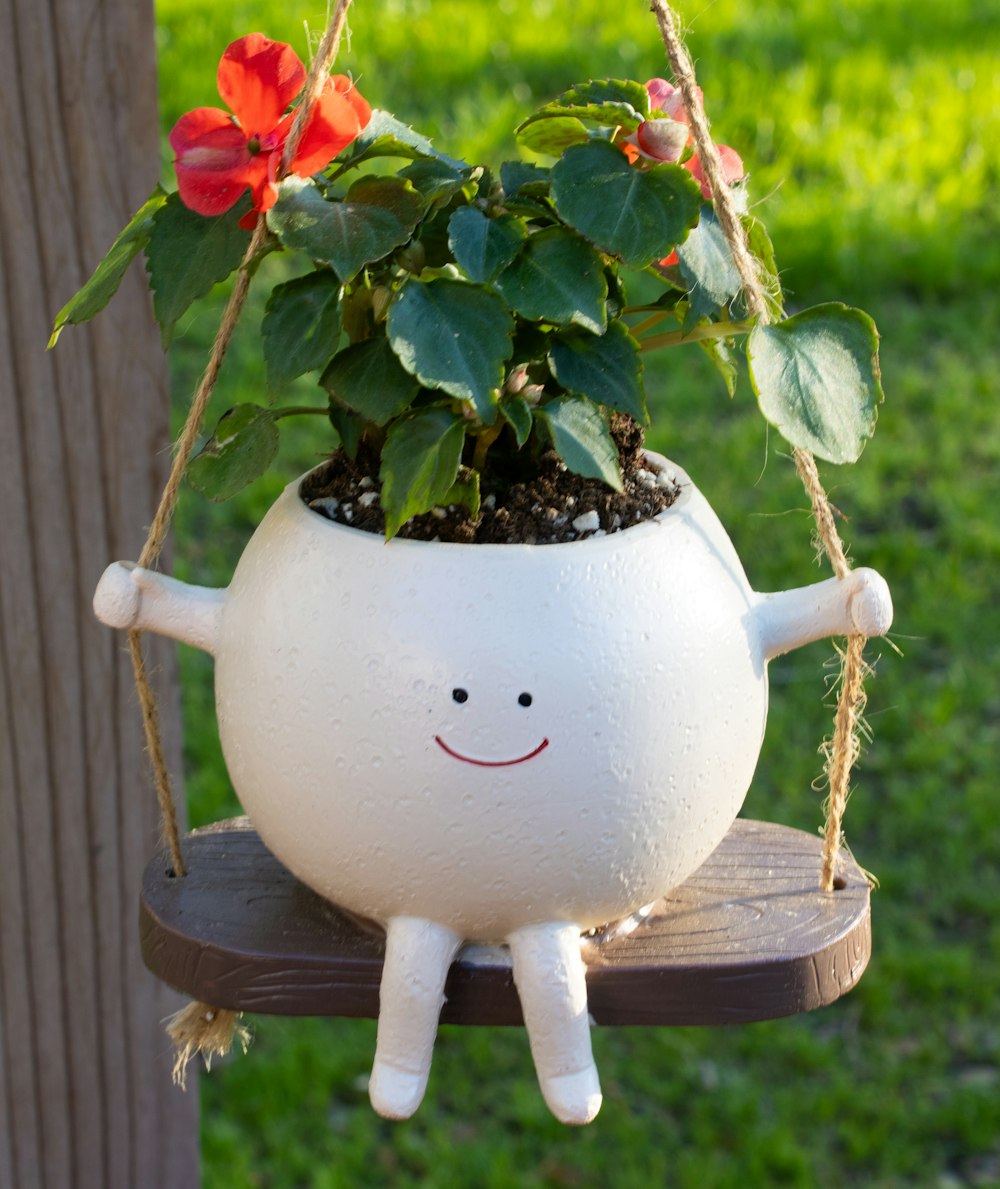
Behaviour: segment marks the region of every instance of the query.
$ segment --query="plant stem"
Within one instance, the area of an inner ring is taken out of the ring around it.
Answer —
[[[481,472],[484,468],[487,451],[503,430],[505,423],[498,413],[497,419],[493,426],[488,427],[481,431],[476,437],[472,466],[474,470]]]
[[[673,310],[655,310],[649,316],[629,328],[631,334],[635,337],[640,336],[672,314]],[[642,312],[645,307],[638,307],[633,311],[626,310],[622,313],[635,312]]]
[[[714,323],[698,326],[686,333],[682,329],[648,337],[640,342],[640,350],[650,350],[715,338],[722,338],[749,333],[753,328],[754,322],[730,322]]]

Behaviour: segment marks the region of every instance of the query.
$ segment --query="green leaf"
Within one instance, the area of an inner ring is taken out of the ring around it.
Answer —
[[[481,484],[479,471],[469,468],[461,468],[459,475],[452,487],[441,502],[443,506],[454,504],[462,504],[468,509],[473,520],[479,519],[481,504]]]
[[[311,181],[291,176],[280,184],[278,200],[267,216],[269,227],[286,246],[303,250],[314,258],[329,263],[344,284],[348,283],[364,265],[380,259],[409,240],[423,213],[425,201],[409,182],[400,178],[365,176],[352,185],[343,201],[324,199]]]
[[[527,229],[524,221],[508,214],[489,219],[478,207],[464,206],[456,210],[450,219],[448,227],[450,248],[459,267],[475,282],[489,282],[514,259],[527,238]]]
[[[153,292],[153,306],[164,346],[169,345],[175,324],[193,302],[204,295],[238,268],[249,244],[248,232],[239,227],[239,220],[249,209],[249,198],[243,199],[221,217],[206,217],[188,209],[175,192],[156,211],[146,251],[147,267]]]
[[[549,198],[551,175],[551,169],[526,162],[506,162],[501,167],[500,174],[502,188],[505,196],[504,205],[508,212],[522,214],[531,219],[542,219],[547,223],[554,222],[554,214]]]
[[[883,400],[878,359],[878,334],[874,322],[862,311],[834,303],[814,307],[777,324],[755,327],[748,338],[747,351],[751,381],[763,414],[793,446],[804,448],[833,463],[855,462],[875,428],[878,404]]]
[[[711,321],[696,304],[688,300],[684,300],[675,306],[675,312],[678,317],[683,316],[682,325],[682,332],[684,336],[691,334],[697,327],[707,321]]]
[[[734,397],[739,373],[737,361],[738,355],[734,340],[729,338],[708,338],[699,341],[699,346],[715,366],[723,381],[730,398]]]
[[[365,430],[365,423],[363,419],[345,407],[341,406],[331,399],[329,410],[329,419],[339,438],[341,446],[348,458],[353,461],[356,457],[359,445]]]
[[[502,415],[514,431],[518,449],[524,446],[531,432],[533,424],[533,415],[532,406],[520,396],[512,396],[504,399],[500,405],[500,411]]]
[[[602,258],[572,232],[557,227],[547,229],[532,236],[522,252],[497,279],[497,286],[509,305],[527,320],[552,322],[561,325],[575,323],[598,335],[603,333],[607,324],[606,304],[608,293]]]
[[[594,404],[582,397],[571,396],[557,399],[537,408],[535,416],[546,424],[552,438],[554,448],[570,471],[582,476],[601,480],[617,491],[623,491],[623,483],[618,462],[617,449],[603,418]]]
[[[272,412],[253,404],[240,404],[231,409],[221,417],[212,436],[202,449],[188,464],[185,474],[190,484],[211,500],[221,501],[229,498],[264,473],[276,455],[279,444],[279,434]]]
[[[149,198],[118,236],[89,279],[58,313],[48,345],[49,349],[53,348],[64,326],[70,324],[77,325],[89,320],[104,308],[117,291],[131,261],[148,244],[154,215],[167,200],[167,193],[158,184]]]
[[[385,425],[409,406],[419,390],[419,382],[403,369],[386,338],[380,336],[346,347],[333,358],[319,382],[332,396],[368,421],[380,426]]]
[[[333,274],[325,270],[310,273],[275,287],[269,298],[262,323],[263,346],[269,389],[278,390],[300,375],[324,366],[336,351],[341,330],[338,306],[340,286]]]
[[[556,98],[550,106],[574,107],[602,105],[626,106],[631,108],[637,113],[648,113],[649,107],[648,93],[645,86],[632,80],[603,79],[605,80],[593,80],[573,86]]]
[[[765,294],[768,299],[772,319],[779,320],[784,317],[783,294],[773,246],[764,224],[752,215],[743,215],[742,222],[747,234],[747,245],[749,250],[761,265]]]
[[[417,160],[398,171],[398,176],[409,181],[428,203],[444,204],[470,183],[472,173],[471,169],[456,170],[445,161],[437,158]]]
[[[557,155],[571,144],[581,143],[590,137],[586,125],[621,128],[627,133],[633,132],[645,118],[649,106],[646,88],[636,82],[599,79],[570,89],[534,113],[519,125],[515,131],[518,142],[528,148]]]
[[[343,168],[353,168],[365,161],[378,157],[434,158],[446,163],[456,170],[461,171],[471,169],[466,163],[436,150],[428,139],[383,110],[373,109],[368,125],[354,141],[350,155],[340,163]]]
[[[648,421],[642,381],[642,365],[638,345],[621,322],[610,324],[606,333],[600,336],[583,334],[553,336],[549,352],[549,363],[553,374],[562,387],[612,409],[626,413],[642,424]]]
[[[519,126],[523,129],[535,122],[542,122],[547,120],[572,118],[576,121],[602,128],[615,127],[630,133],[636,129],[645,117],[628,103],[608,101],[601,103],[555,103],[547,105]]]
[[[381,503],[386,515],[386,537],[391,539],[407,520],[447,501],[458,475],[464,443],[466,422],[460,415],[446,408],[433,406],[398,420],[389,428],[382,451],[380,474],[382,485]]]
[[[512,197],[523,191],[535,197],[547,195],[550,183],[550,169],[536,164],[520,161],[509,161],[502,164],[500,171],[501,185],[506,196]]]
[[[606,306],[608,317],[614,319],[619,318],[628,304],[627,292],[624,279],[614,267],[606,264],[604,268],[605,283],[608,289],[608,295]]]
[[[412,279],[403,286],[390,308],[387,324],[388,338],[403,367],[427,387],[436,388],[471,403],[480,419],[488,425],[495,420],[497,393],[503,378],[503,364],[512,352],[513,317],[498,294],[483,286],[444,277],[424,282]]]
[[[552,197],[560,217],[603,250],[640,269],[668,255],[698,221],[702,200],[699,186],[686,168],[667,162],[646,170],[633,168],[620,150],[602,139],[571,147],[552,169]]]
[[[740,290],[741,284],[724,231],[711,208],[705,207],[702,212],[698,225],[692,229],[684,243],[677,248],[682,274],[692,289],[692,308],[697,306],[698,312],[708,314],[725,306]]]
[[[520,125],[516,131],[517,143],[528,150],[553,156],[559,156],[570,146],[586,142],[590,139],[590,134],[582,121],[574,116],[561,111],[556,115],[545,115],[534,117]]]

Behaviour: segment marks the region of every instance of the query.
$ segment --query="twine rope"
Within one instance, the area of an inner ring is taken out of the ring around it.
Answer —
[[[337,55],[351,0],[338,0],[336,8],[325,31],[312,62],[299,106],[283,151],[281,172],[286,173],[293,159],[310,113],[326,85],[327,78]]]
[[[750,312],[764,326],[771,322],[771,310],[758,263],[748,249],[746,234],[698,95],[694,66],[678,32],[675,14],[665,0],[652,0],[651,8],[658,21],[661,36],[684,103],[717,218],[725,234]],[[862,657],[866,639],[861,635],[851,635],[841,658],[838,704],[836,708],[833,738],[823,744],[824,770],[829,792],[825,807],[824,842],[820,886],[825,892],[834,890],[840,851],[843,845],[842,822],[850,790],[850,772],[860,751],[860,734],[865,701],[864,680],[869,670]],[[794,451],[794,464],[811,502],[817,535],[837,577],[842,580],[851,571],[829,499],[821,483],[812,453],[798,447]]]
[[[166,1031],[174,1045],[175,1059],[172,1071],[172,1082],[185,1091],[187,1066],[194,1056],[200,1054],[209,1070],[213,1057],[226,1057],[236,1040],[245,1054],[251,1041],[251,1031],[240,1022],[242,1013],[216,1008],[198,1001],[193,1001],[165,1020]]]
[[[250,281],[250,267],[267,237],[266,218],[259,216],[212,346],[209,361],[197,387],[176,445],[169,475],[138,560],[140,568],[153,568],[161,555],[177,505],[183,474],[197,441],[211,397],[247,297]],[[140,631],[128,632],[129,651],[165,840],[169,849],[175,875],[182,878],[186,873],[181,846],[176,802],[163,751],[157,704],[145,661]],[[287,172],[311,111],[321,94],[338,49],[351,0],[339,0],[309,71],[303,94],[283,153],[279,177]]]
[[[178,501],[183,473],[195,446],[207,408],[246,299],[250,278],[248,266],[259,250],[267,233],[264,218],[259,218],[240,266],[240,270],[214,341],[208,364],[201,378],[176,446],[170,471],[138,562],[140,568],[149,569],[156,565],[161,554]],[[136,690],[141,712],[146,743],[161,819],[163,833],[170,852],[174,875],[182,878],[187,872],[181,848],[178,816],[171,778],[165,761],[156,698],[145,662],[141,631],[129,630],[128,643]]]
[[[206,412],[234,332],[245,305],[250,283],[250,267],[267,238],[266,219],[260,214],[214,340],[209,361],[197,387],[176,445],[172,465],[138,563],[143,568],[152,568],[160,557],[177,506],[183,473],[196,444]],[[245,1052],[250,1040],[250,1033],[240,1022],[242,1013],[192,1001],[166,1023],[175,1051],[173,1082],[185,1088],[187,1065],[199,1053],[209,1068],[213,1056],[225,1056],[237,1039]],[[187,871],[182,852],[176,802],[163,751],[156,697],[149,679],[139,630],[128,632],[129,649],[164,835],[171,855],[174,874],[183,878]],[[287,173],[312,109],[320,96],[338,49],[351,0],[339,0],[311,65],[300,103],[282,154],[279,178]]]

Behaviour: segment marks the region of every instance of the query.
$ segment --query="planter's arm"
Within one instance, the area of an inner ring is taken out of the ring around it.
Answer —
[[[107,568],[101,578],[94,596],[93,606],[97,618],[107,626],[122,629],[149,630],[215,654],[226,590],[196,586],[138,567],[129,562],[115,562]]]
[[[752,613],[759,631],[765,657],[769,660],[792,649],[825,637],[858,634],[870,637],[886,635],[891,625],[893,610],[889,589],[883,578],[871,568],[853,569],[844,579],[834,578],[806,587],[784,592],[760,595]]]

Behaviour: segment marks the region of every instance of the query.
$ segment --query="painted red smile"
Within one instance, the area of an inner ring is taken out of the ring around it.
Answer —
[[[482,760],[463,755],[453,749],[439,736],[435,736],[435,741],[447,754],[460,761],[478,766],[489,767],[502,767],[515,765],[529,760],[540,754],[550,743],[547,737],[532,751],[522,756],[506,760]]]

